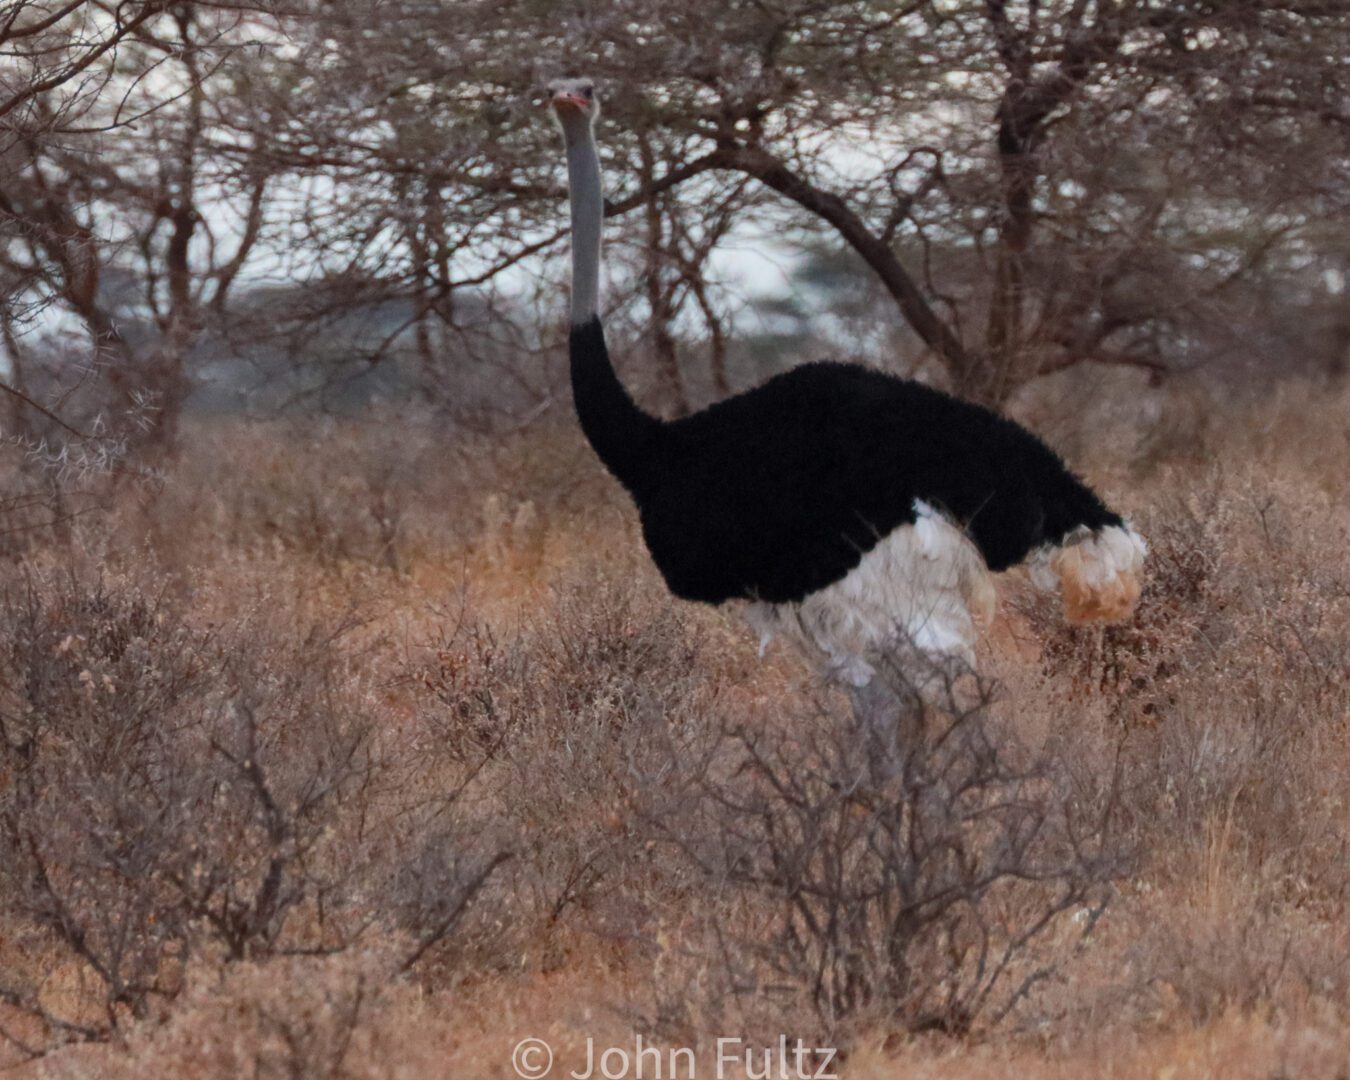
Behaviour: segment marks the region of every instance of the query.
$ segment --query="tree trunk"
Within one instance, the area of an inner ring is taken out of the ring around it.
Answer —
[[[645,202],[646,243],[645,250],[644,287],[649,310],[651,343],[662,379],[664,394],[671,403],[676,417],[690,413],[690,406],[680,367],[676,342],[671,327],[675,314],[672,289],[665,281],[665,243],[660,196],[654,195]],[[654,157],[648,137],[644,133],[639,140],[642,173],[641,181],[644,186],[652,185],[655,170]]]
[[[1014,91],[1010,86],[1000,110],[997,143],[1002,184],[1003,209],[988,320],[986,346],[993,385],[991,397],[998,399],[1009,393],[1017,381],[1016,367],[1024,344],[1026,255],[1033,229],[1033,195],[1038,172],[1033,150],[1040,118],[1020,117]]]

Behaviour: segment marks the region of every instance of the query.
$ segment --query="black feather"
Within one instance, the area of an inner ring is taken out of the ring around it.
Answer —
[[[623,390],[610,363],[598,319],[571,331],[572,384],[584,431],[604,463],[631,493],[639,510],[646,544],[672,592],[683,598],[716,604],[734,598],[795,602],[843,578],[875,543],[898,526],[914,523],[916,498],[940,509],[966,530],[992,570],[1007,569],[1042,544],[1058,542],[1079,525],[1097,528],[1122,523],[1048,446],[1004,416],[925,386],[852,364],[805,364],[692,416],[665,424],[639,410]]]

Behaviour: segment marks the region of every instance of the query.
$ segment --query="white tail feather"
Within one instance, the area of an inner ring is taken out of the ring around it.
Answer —
[[[1066,621],[1072,624],[1125,621],[1132,615],[1142,590],[1142,570],[1148,544],[1128,523],[1123,526],[1109,526],[1101,530],[1077,529],[1059,545],[1040,549],[1031,559],[1031,578],[1039,588],[1049,589],[1058,584],[1062,591]]]

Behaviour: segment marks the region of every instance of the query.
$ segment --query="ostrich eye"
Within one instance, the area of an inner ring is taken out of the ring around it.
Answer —
[[[582,87],[582,95],[588,100],[593,98],[594,90],[591,86]]]

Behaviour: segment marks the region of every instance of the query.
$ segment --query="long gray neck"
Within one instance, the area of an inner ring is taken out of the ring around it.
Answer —
[[[565,133],[572,229],[571,241],[572,255],[571,321],[574,326],[582,325],[598,315],[600,275],[600,254],[603,218],[603,200],[599,164],[592,128],[587,121],[567,125]]]
[[[637,497],[650,489],[662,473],[660,464],[664,430],[660,421],[642,411],[626,392],[610,360],[598,311],[600,257],[603,205],[598,161],[590,121],[579,117],[561,117],[565,133],[571,209],[573,271],[569,344],[570,370],[575,408],[584,434],[606,467]]]

